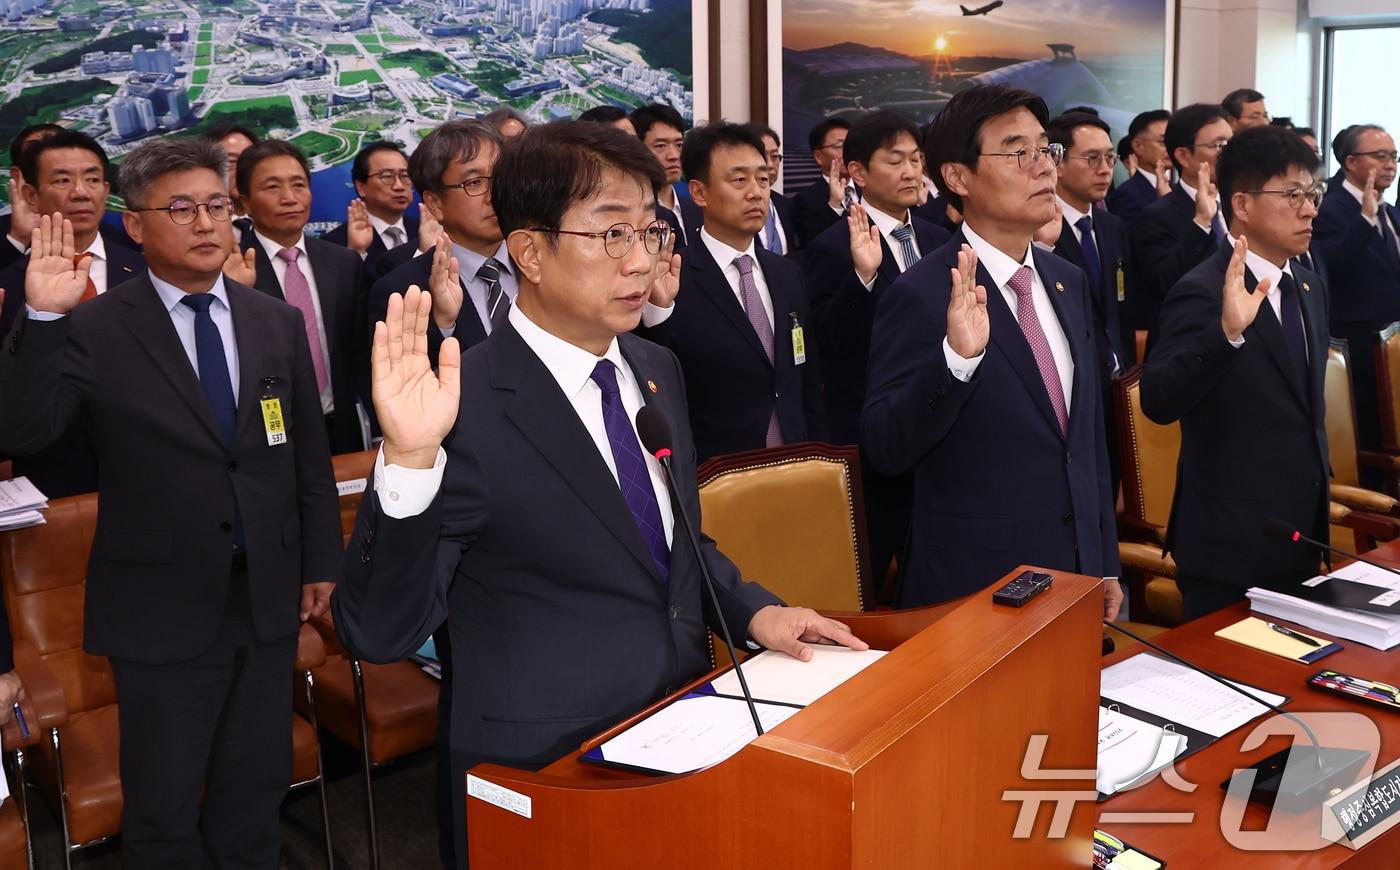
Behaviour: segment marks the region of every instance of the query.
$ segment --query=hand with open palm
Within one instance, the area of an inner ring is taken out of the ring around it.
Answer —
[[[88,284],[90,259],[84,258],[75,266],[74,234],[71,222],[63,218],[61,213],[56,212],[51,215],[43,215],[31,236],[31,250],[25,278],[26,303],[36,311],[67,314],[80,303]]]
[[[394,294],[390,297],[385,320],[375,324],[371,355],[372,377],[372,401],[384,436],[383,447],[385,463],[412,468],[432,468],[439,447],[456,422],[460,397],[460,347],[456,338],[448,338],[442,343],[438,356],[438,371],[434,372],[428,353],[427,327],[432,315],[432,298],[414,284],[404,295]]]

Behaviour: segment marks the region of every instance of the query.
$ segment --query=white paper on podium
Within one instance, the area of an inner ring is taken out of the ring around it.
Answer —
[[[1186,667],[1149,654],[1142,653],[1104,669],[1101,674],[1101,695],[1105,698],[1166,719],[1178,725],[1219,737],[1268,712],[1268,708]],[[1227,680],[1244,692],[1276,705],[1286,701],[1284,697]]]
[[[604,761],[665,773],[686,773],[714,765],[732,756],[757,737],[747,703],[743,700],[704,694],[685,696],[600,746]],[[801,711],[796,707],[755,703],[765,732]]]
[[[767,650],[747,660],[742,666],[752,697],[768,701],[807,706],[886,655],[886,651],[874,650],[857,651],[841,646],[818,644],[806,644],[813,652],[812,660],[803,662],[779,651]],[[712,681],[711,685],[717,693],[742,697],[738,676],[731,670]]]
[[[1111,795],[1134,785],[1164,767],[1186,750],[1187,737],[1138,719],[1120,711],[1099,706],[1099,719],[1096,790],[1105,795]]]

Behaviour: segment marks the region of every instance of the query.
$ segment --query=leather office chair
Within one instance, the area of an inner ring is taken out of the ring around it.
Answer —
[[[51,501],[44,525],[0,533],[0,575],[5,577],[6,602],[17,647],[32,648],[53,676],[67,717],[63,725],[52,728],[38,750],[43,762],[33,770],[39,785],[60,816],[65,846],[65,865],[71,868],[73,851],[108,840],[120,832],[122,797],[118,760],[118,718],[114,679],[106,658],[87,654],[82,647],[85,575],[97,514],[97,495],[92,493]],[[293,779],[298,785],[324,782],[320,776],[319,743],[315,729],[299,716],[293,716]],[[320,794],[324,821],[328,822],[323,786]],[[330,863],[330,827],[326,827],[327,857]]]
[[[1386,476],[1386,484],[1394,494],[1400,495],[1400,321],[1387,326],[1380,332],[1380,340],[1375,350],[1381,427],[1381,453],[1366,456],[1368,464],[1383,470]]]
[[[1358,449],[1348,347],[1344,340],[1333,339],[1329,347],[1324,382],[1325,420],[1332,477],[1330,488],[1330,499],[1353,510],[1344,525],[1330,525],[1329,530],[1331,543],[1338,548],[1364,551],[1374,548],[1378,542],[1393,540],[1400,535],[1400,529],[1395,518],[1400,517],[1400,501],[1388,494],[1364,488],[1360,484],[1360,470],[1363,466],[1393,473],[1396,467],[1394,457]]]
[[[20,702],[29,730],[29,737],[23,737],[13,717],[0,731],[0,739],[7,757],[13,757],[13,776],[9,778],[10,797],[0,808],[0,867],[33,870],[34,865],[26,784],[28,753],[50,738],[51,732],[67,720],[61,689],[38,655],[30,648],[16,648],[15,653],[15,667],[25,687],[25,698]],[[0,777],[6,773],[0,768]]]
[[[364,780],[371,868],[379,866],[378,834],[374,808],[372,768],[436,745],[439,683],[409,660],[386,665],[362,662],[348,653],[338,641],[330,613],[311,621],[324,643],[324,661],[305,673],[307,692],[298,696],[295,708],[315,717],[318,724],[360,753]],[[378,451],[365,451],[333,456],[336,480],[342,494],[340,499],[343,539],[348,540]]]
[[[829,611],[860,611],[873,607],[875,579],[871,577],[862,491],[858,447],[807,442],[716,457],[697,468],[702,529],[739,568],[744,578],[759,582],[790,605]],[[731,661],[720,638],[711,635],[712,660],[719,666]],[[741,644],[745,626],[728,626],[736,644]]]
[[[1176,566],[1172,557],[1161,554],[1176,485],[1176,471],[1181,442],[1179,424],[1163,426],[1151,421],[1141,407],[1141,366],[1135,366],[1115,381],[1115,399],[1123,493],[1123,511],[1119,525],[1119,551],[1130,612],[1139,617],[1152,617],[1170,625],[1179,624],[1182,618],[1182,598],[1175,581]]]

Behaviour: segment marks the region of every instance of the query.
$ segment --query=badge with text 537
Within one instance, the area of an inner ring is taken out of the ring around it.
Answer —
[[[803,365],[806,360],[804,332],[795,312],[790,312],[791,326],[791,340],[793,352],[794,365]]]
[[[287,443],[287,434],[280,399],[276,397],[264,397],[261,401],[261,407],[267,442],[271,447]]]

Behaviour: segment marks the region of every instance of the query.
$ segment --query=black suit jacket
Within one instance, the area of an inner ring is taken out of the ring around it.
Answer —
[[[1035,249],[1033,259],[1065,334],[1075,363],[1067,435],[1062,434],[1035,360],[1013,312],[983,266],[978,266],[978,283],[987,288],[991,339],[969,383],[953,377],[943,351],[951,272],[965,238],[961,232],[901,276],[879,299],[872,338],[868,390],[862,422],[862,448],[877,471],[890,475],[914,471],[914,504],[907,561],[903,566],[899,607],[919,606],[947,600],[982,589],[1018,565],[1028,564],[1098,576],[1119,575],[1114,499],[1111,491],[1089,290],[1082,272],[1054,255]]]
[[[948,218],[946,200],[940,195],[930,197],[923,205],[916,205],[910,210],[913,214],[943,229],[950,236],[958,230],[958,225]]]
[[[365,269],[372,279],[380,275],[379,261],[391,252],[376,229],[369,248],[363,261]],[[407,247],[411,250],[416,250],[418,242],[418,231],[419,221],[417,217],[405,213],[403,220],[408,240],[400,247]],[[346,223],[341,223],[320,237],[322,240],[348,248],[348,228]]]
[[[447,460],[442,488],[431,506],[420,516],[395,521],[383,513],[376,494],[366,493],[332,604],[340,638],[357,656],[380,663],[403,659],[446,620],[451,635],[453,696],[449,745],[474,757],[524,765],[541,765],[577,748],[580,741],[658,699],[709,668],[705,629],[716,617],[702,591],[697,556],[710,568],[728,626],[741,635],[757,609],[779,601],[757,585],[744,583],[734,565],[705,537],[699,554],[691,549],[677,521],[668,582],[663,584],[615,479],[557,383],[515,330],[507,325],[464,355],[459,420],[446,442]],[[700,509],[682,376],[675,356],[630,334],[617,339],[637,382],[657,384],[657,392],[643,391],[646,402],[660,407],[672,422],[679,498],[671,503],[699,521]]]
[[[371,336],[375,323],[385,319],[390,296],[396,293],[403,294],[411,286],[416,285],[421,289],[428,289],[434,252],[430,250],[410,260],[387,275],[375,281],[369,292],[367,323]],[[464,289],[464,303],[453,333],[464,351],[486,339],[487,335],[485,328]],[[434,321],[429,323],[428,332],[429,356],[435,366],[444,336]]]
[[[1129,179],[1121,185],[1117,185],[1110,190],[1106,198],[1106,204],[1109,211],[1130,226],[1135,223],[1139,215],[1159,198],[1155,186],[1140,173],[1135,171]]]
[[[1120,369],[1125,371],[1136,362],[1136,344],[1132,319],[1129,313],[1135,287],[1126,224],[1119,218],[1102,209],[1095,208],[1092,215],[1094,235],[1101,273],[1099,286],[1091,288],[1096,337],[1100,346],[1103,373],[1106,380],[1113,375],[1113,358],[1116,354]],[[1053,250],[1057,255],[1082,269],[1088,275],[1087,261],[1067,218],[1062,218],[1061,234]],[[1123,289],[1123,299],[1119,298],[1120,281]]]
[[[812,184],[792,195],[792,216],[799,245],[804,248],[825,230],[840,219],[841,215],[833,211],[828,204],[829,188],[827,183],[820,175]]]
[[[25,476],[50,498],[58,498],[96,491],[98,487],[98,468],[96,455],[89,434],[83,426],[78,424],[38,453],[13,456],[13,474]],[[0,273],[0,287],[6,288],[5,311],[0,316],[0,335],[7,335],[15,324],[15,319],[25,317],[24,279],[29,256],[23,255]],[[107,285],[110,289],[145,273],[146,267],[142,255],[117,243],[104,234],[107,257]]]
[[[7,213],[0,216],[0,269],[4,269],[20,257],[22,253],[7,239],[12,226],[12,214]]]
[[[812,320],[800,269],[791,261],[755,246],[756,256],[772,298],[774,315],[774,365],[770,363],[739,301],[706,245],[698,238],[686,251],[674,313],[658,327],[639,329],[641,335],[671,349],[679,358],[684,372],[695,444],[701,463],[713,456],[763,448],[770,418],[776,406],[784,443],[827,439],[817,343],[812,336]],[[792,333],[794,322],[804,329],[806,361],[799,365],[794,360]]]
[[[850,251],[850,235],[847,221],[841,221],[821,233],[806,249],[806,279],[811,299],[815,336],[822,355],[826,404],[831,441],[842,444],[859,444],[860,415],[864,402],[873,323],[879,298],[901,275],[898,261],[881,234],[882,261],[873,284],[868,291],[856,275]],[[928,256],[943,246],[951,236],[943,229],[917,216],[911,219],[921,256]]]
[[[792,256],[802,249],[802,244],[796,233],[793,212],[792,199],[779,192],[770,190],[770,207],[775,209],[784,237],[785,255]]]
[[[298,631],[301,584],[334,579],[340,539],[338,501],[308,346],[299,312],[245,286],[225,280],[238,346],[239,385],[235,443],[227,446],[168,313],[146,275],[112,289],[54,322],[20,319],[0,349],[0,408],[27,408],[29,413],[0,415],[0,449],[22,454],[40,450],[77,424],[91,436],[101,470],[98,522],[88,563],[83,646],[89,653],[156,664],[188,660],[206,650],[216,637],[226,602],[235,504],[243,522],[253,623],[260,640],[284,637]],[[259,400],[267,393],[280,399],[290,442],[268,446]]]
[[[1135,270],[1134,287],[1137,299],[1134,305],[1134,328],[1149,330],[1149,348],[1154,341],[1160,308],[1168,292],[1185,274],[1205,260],[1217,249],[1217,243],[1210,233],[1202,230],[1194,221],[1195,203],[1177,183],[1168,195],[1160,198],[1143,210],[1130,230],[1131,255]]]
[[[1400,254],[1393,243],[1387,244],[1381,233],[1363,218],[1359,201],[1338,182],[1328,189],[1314,223],[1314,236],[1310,252],[1324,264],[1330,293],[1332,326],[1340,333],[1379,331],[1384,325],[1400,319]],[[1380,216],[1389,221],[1393,231],[1400,235],[1400,219],[1394,207],[1381,203]]]
[[[673,253],[682,253],[688,246],[686,234],[682,230],[682,218],[674,212],[658,202],[655,207],[656,216],[670,225],[675,239],[673,247]]]
[[[1152,420],[1164,424],[1180,421],[1182,444],[1166,545],[1183,573],[1239,586],[1295,584],[1317,573],[1317,554],[1264,528],[1267,518],[1279,518],[1313,538],[1327,539],[1329,464],[1324,417],[1323,384],[1328,348],[1328,292],[1315,274],[1293,267],[1310,356],[1305,384],[1287,356],[1281,325],[1266,299],[1238,349],[1230,346],[1221,327],[1222,286],[1232,251],[1223,247],[1210,259],[1191,271],[1173,288],[1162,309],[1159,342],[1144,367],[1141,385],[1143,409]],[[1253,292],[1258,280],[1247,269],[1246,286]]]
[[[369,339],[367,309],[368,292],[363,265],[355,252],[321,239],[306,238],[306,259],[314,276],[327,343],[335,411],[331,447],[333,454],[367,449],[355,407],[361,404],[366,413],[372,415],[369,378]],[[254,236],[251,242],[256,254],[256,289],[285,302],[283,291],[264,248]]]

